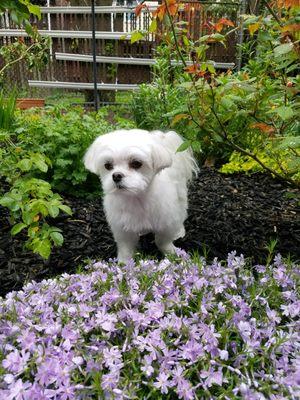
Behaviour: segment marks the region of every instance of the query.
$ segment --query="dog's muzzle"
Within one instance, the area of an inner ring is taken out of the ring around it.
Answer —
[[[123,174],[119,173],[113,173],[112,178],[115,183],[117,183],[121,182],[121,181],[124,176]]]

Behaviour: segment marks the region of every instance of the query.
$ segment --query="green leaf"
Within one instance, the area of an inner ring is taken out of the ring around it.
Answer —
[[[186,140],[188,141],[185,141],[180,145],[176,151],[176,153],[181,152],[186,150],[191,146],[192,142],[190,140]]]
[[[294,112],[292,108],[293,107],[284,106],[283,106],[270,110],[269,113],[274,113],[278,115],[283,121],[285,121],[293,117],[294,116]]]
[[[215,33],[210,35],[205,35],[201,37],[198,41],[200,42],[198,43],[209,42],[223,42],[225,40],[225,36],[219,33]]]
[[[44,239],[42,240],[38,239],[40,240],[34,242],[32,248],[33,246],[33,252],[36,253],[40,254],[44,259],[48,259],[50,255],[51,251],[51,243],[49,239]]]
[[[29,171],[31,169],[32,165],[32,160],[27,158],[20,160],[17,164],[17,168],[18,168],[25,172],[25,171]]]
[[[195,153],[200,153],[202,151],[201,142],[199,141],[193,141],[191,145],[192,149]]]
[[[22,218],[25,224],[30,225],[32,223],[33,219],[33,214],[28,211],[24,211],[22,214]]]
[[[59,207],[50,204],[50,205],[47,206],[48,208],[49,213],[51,217],[56,218],[59,214]]]
[[[144,38],[145,34],[139,31],[135,31],[131,33],[131,39],[130,37],[131,43],[132,44]]]
[[[27,225],[21,222],[17,224],[12,227],[11,232],[12,235],[16,235],[17,234],[22,230],[27,227]]]
[[[190,43],[187,37],[187,36],[184,35],[182,38],[183,39],[183,43],[184,43],[186,47],[189,47]]]
[[[208,71],[211,73],[215,73],[216,72],[214,66],[213,65],[208,63],[207,66]]]
[[[277,56],[285,54],[291,52],[293,49],[293,44],[291,43],[284,43],[286,44],[282,44],[274,48],[275,57],[276,56]]]
[[[20,208],[20,206],[16,200],[16,199],[13,198],[9,196],[2,196],[4,197],[0,198],[0,205],[1,205],[8,208],[13,212],[18,211]]]
[[[39,20],[41,17],[41,11],[39,6],[31,4],[27,4],[29,5],[27,6],[30,13],[36,15],[38,18]]]
[[[60,205],[59,208],[60,209],[66,213],[66,214],[71,215],[72,215],[72,211],[70,207],[65,205]]]
[[[56,246],[60,246],[63,244],[64,238],[63,240],[63,235],[60,233],[56,231],[52,232],[51,232],[50,236]]]
[[[296,149],[300,148],[300,136],[296,136],[298,137],[287,137],[278,142],[276,148],[284,150],[289,148]]]
[[[40,160],[35,163],[38,168],[39,169],[43,172],[47,172],[48,171],[48,167],[46,163],[42,160]]]
[[[157,20],[155,19],[153,19],[149,27],[149,32],[152,33],[156,32],[157,28]]]

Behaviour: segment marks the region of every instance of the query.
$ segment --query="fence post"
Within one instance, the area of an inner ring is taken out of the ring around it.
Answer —
[[[95,33],[96,29],[95,25],[95,0],[91,0],[92,22],[92,42],[93,62],[93,73],[94,93],[94,103],[95,111],[98,111],[99,105],[98,99],[97,82],[97,71],[96,50],[96,37]]]

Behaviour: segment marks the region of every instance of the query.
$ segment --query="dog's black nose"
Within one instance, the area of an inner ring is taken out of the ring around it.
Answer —
[[[120,173],[113,173],[112,178],[115,183],[117,183],[121,181],[124,175]]]

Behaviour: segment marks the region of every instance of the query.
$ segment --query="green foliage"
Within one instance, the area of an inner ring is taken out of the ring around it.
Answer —
[[[51,226],[47,223],[47,217],[56,218],[61,211],[71,215],[71,209],[62,203],[62,199],[59,195],[52,192],[50,184],[46,181],[35,177],[39,172],[47,172],[48,168],[51,164],[50,160],[42,154],[31,151],[27,151],[16,144],[16,139],[13,134],[2,131],[1,136],[2,145],[0,151],[0,176],[10,184],[10,190],[0,197],[0,205],[9,209],[12,227],[11,232],[13,236],[26,229],[28,239],[25,245],[29,249],[45,258],[49,257],[52,246],[61,246],[63,242],[63,238],[58,228]]]
[[[49,107],[42,111],[34,109],[13,114],[14,97],[4,101],[4,96],[0,97],[0,119],[3,123],[0,132],[0,179],[7,182],[11,189],[0,198],[0,205],[9,209],[12,226],[12,236],[26,231],[27,236],[26,247],[45,258],[49,257],[52,247],[62,245],[64,239],[59,228],[49,225],[49,219],[54,219],[62,212],[71,214],[70,208],[64,204],[61,196],[53,192],[51,188],[68,193],[87,196],[92,192],[99,191],[99,180],[85,170],[82,160],[84,153],[95,137],[121,127],[128,128],[134,127],[132,122],[124,118],[115,117],[116,123],[112,124],[106,120],[110,117],[109,110],[101,109],[97,114],[93,113],[88,114],[80,107],[65,108],[65,102],[61,106]]]
[[[154,82],[150,86],[142,88],[133,104],[134,115],[139,126],[156,127],[155,122],[164,129],[174,128],[186,138],[186,142],[180,150],[190,146],[203,153],[202,159],[214,157],[220,163],[231,161],[223,170],[252,170],[262,169],[297,185],[300,184],[299,175],[299,140],[300,126],[298,117],[299,113],[299,101],[297,95],[300,89],[300,78],[296,74],[299,69],[299,35],[296,28],[299,18],[299,8],[278,3],[272,10],[268,6],[264,16],[244,16],[244,26],[251,38],[242,48],[250,53],[245,55],[248,61],[241,71],[218,74],[206,55],[211,43],[219,42],[225,45],[228,34],[240,27],[234,27],[232,22],[226,18],[206,22],[211,31],[193,42],[184,23],[178,23],[176,18],[178,3],[172,0],[163,3],[154,14],[160,21],[163,26],[164,52],[160,54],[162,69],[157,69]],[[172,59],[182,66],[173,68]]]
[[[66,112],[57,107],[51,107],[42,112],[34,110],[24,113],[20,113],[17,117],[17,127],[16,131],[18,140],[24,150],[42,152],[51,162],[51,167],[47,173],[40,175],[48,180],[53,188],[59,191],[74,193],[82,192],[99,190],[99,183],[84,167],[82,160],[84,153],[95,137],[116,128],[107,122],[102,111],[97,114],[92,113],[88,114],[80,107],[74,108]]]
[[[0,13],[7,11],[15,24],[25,27],[27,33],[30,34],[32,33],[32,27],[29,22],[30,14],[32,14],[40,18],[41,16],[40,8],[36,5],[32,4],[29,0],[1,0],[0,5]]]
[[[52,192],[50,184],[44,180],[28,177],[21,177],[15,181],[10,191],[0,198],[0,204],[10,210],[13,226],[11,230],[11,235],[16,235],[24,229],[27,230],[28,239],[26,245],[27,248],[47,259],[51,252],[52,245],[61,246],[63,243],[63,237],[60,229],[49,225],[46,221],[46,217],[56,218],[61,211],[71,215],[71,209],[62,203],[62,199],[59,195]],[[27,172],[29,167],[27,164],[26,170]],[[19,164],[25,160],[24,159],[19,162]]]
[[[13,125],[14,121],[14,115],[16,104],[16,94],[13,90],[7,98],[5,96],[4,91],[0,91],[0,130],[6,130],[10,129]]]
[[[5,73],[12,67],[19,62],[23,61],[28,69],[31,70],[35,68],[42,69],[48,63],[49,59],[49,50],[51,39],[48,37],[42,37],[37,31],[33,31],[29,44],[21,38],[16,40],[12,43],[7,45],[0,48],[0,55],[5,62],[4,66],[0,70],[0,80],[3,81],[5,77]]]
[[[0,9],[0,14],[6,11],[17,26],[24,27],[27,33],[30,37],[29,43],[22,38],[17,39],[13,43],[7,44],[0,48],[0,56],[4,61],[4,65],[2,64],[0,71],[0,82],[5,84],[5,73],[14,65],[22,61],[26,63],[26,67],[31,70],[34,68],[42,68],[48,61],[49,53],[49,49],[51,41],[50,37],[42,37],[38,32],[36,28],[31,26],[29,20],[31,14],[38,17],[40,20],[41,16],[40,8],[36,5],[34,5],[28,0],[1,0]]]

